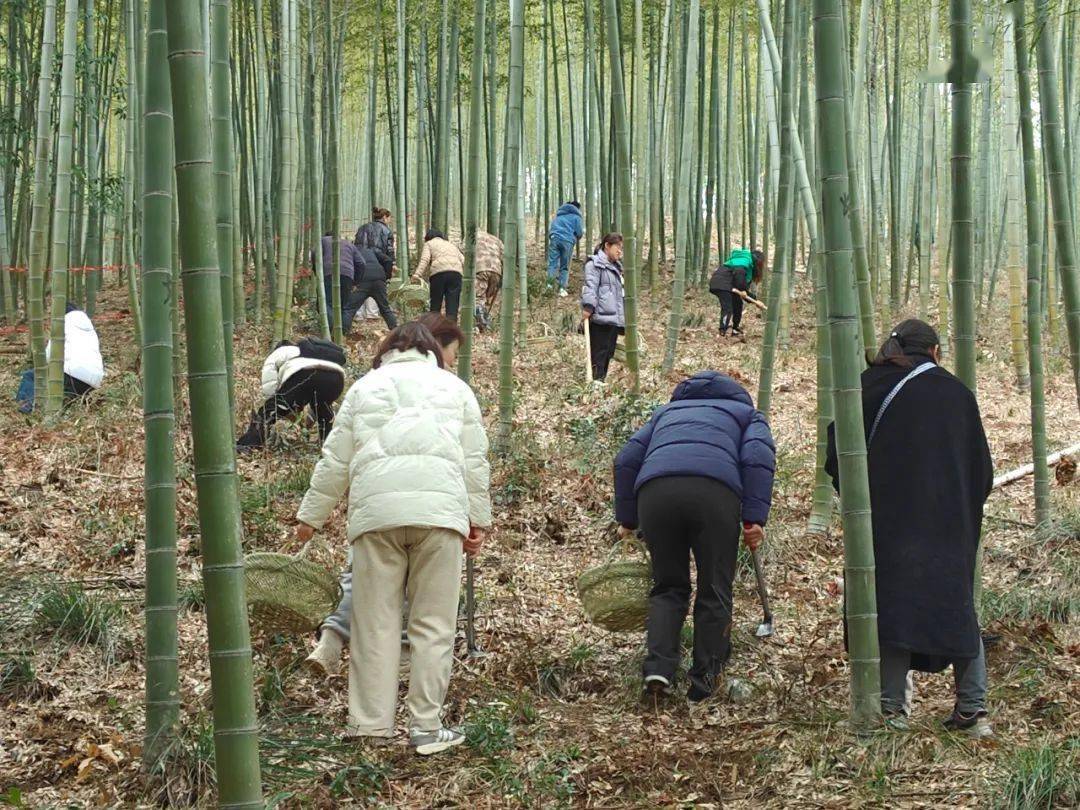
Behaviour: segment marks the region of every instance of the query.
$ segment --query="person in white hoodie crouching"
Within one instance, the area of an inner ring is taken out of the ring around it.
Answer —
[[[237,452],[248,452],[265,444],[268,430],[279,418],[298,415],[309,406],[318,422],[320,440],[324,440],[330,432],[334,422],[334,404],[344,389],[346,355],[343,349],[329,341],[309,337],[296,342],[282,341],[264,361],[261,378],[261,392],[267,399],[261,408],[253,413],[248,429],[237,442]]]
[[[101,386],[105,372],[98,336],[90,319],[85,312],[68,303],[64,320],[64,395],[66,401],[82,397]],[[52,340],[46,344],[46,360],[51,356]]]
[[[433,754],[464,742],[462,732],[442,726],[441,712],[451,674],[463,553],[477,553],[491,521],[488,443],[479,406],[470,387],[444,368],[445,360],[437,340],[423,324],[412,323],[397,328],[380,344],[372,370],[349,389],[297,515],[297,540],[305,544],[325,523],[348,490],[348,536],[352,546],[354,596],[351,616],[348,735],[385,740],[394,734],[401,648],[402,608],[407,593],[410,603],[407,632],[412,655],[407,704],[410,712],[410,741],[418,754]]]

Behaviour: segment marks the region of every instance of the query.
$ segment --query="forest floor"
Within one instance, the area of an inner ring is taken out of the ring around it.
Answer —
[[[539,298],[530,319],[553,326],[554,338],[529,345],[515,360],[517,403],[512,451],[493,465],[496,530],[477,563],[479,634],[486,657],[466,657],[462,623],[445,719],[466,729],[470,745],[428,760],[414,757],[401,733],[393,746],[372,752],[343,740],[347,681],[316,679],[302,666],[311,638],[254,638],[264,791],[275,806],[500,807],[1047,807],[1080,805],[1080,493],[1075,483],[1054,483],[1056,523],[1047,532],[1034,530],[1030,477],[992,493],[986,511],[984,625],[1002,638],[987,654],[994,739],[976,744],[943,732],[940,723],[951,709],[951,676],[917,676],[912,730],[855,736],[847,723],[848,678],[841,629],[842,542],[837,518],[830,537],[805,533],[812,489],[815,433],[815,372],[813,320],[804,278],[791,324],[791,346],[778,354],[772,424],[779,448],[775,503],[764,557],[777,623],[772,639],[753,637],[761,612],[745,557],[736,580],[734,650],[727,674],[750,686],[738,703],[725,695],[693,708],[680,698],[660,705],[640,701],[641,634],[610,634],[587,624],[575,592],[576,575],[602,560],[613,541],[611,459],[624,440],[685,374],[708,367],[734,375],[755,394],[763,319],[749,310],[745,342],[717,337],[715,299],[700,290],[688,294],[676,374],[659,373],[668,302],[643,295],[643,398],[626,396],[624,370],[617,366],[602,393],[583,385],[583,339],[562,329],[576,320],[576,299]],[[143,686],[142,419],[140,385],[123,292],[110,280],[97,323],[109,373],[102,391],[52,427],[16,414],[9,398],[0,417],[0,805],[210,804],[213,787],[210,687],[187,413],[178,427],[182,727],[166,780],[148,780],[140,770]],[[301,426],[279,427],[280,447],[238,461],[246,549],[296,551],[290,526],[317,455],[317,440]],[[998,473],[1029,461],[1029,407],[1009,368],[1004,307],[985,316],[978,371],[981,405]],[[1048,358],[1048,426],[1051,451],[1080,438],[1075,394],[1060,341]],[[238,430],[255,404],[269,330],[247,325],[235,343]],[[473,378],[489,425],[497,414],[497,336],[479,336]],[[15,390],[26,335],[0,335],[0,391]],[[366,370],[382,322],[357,322],[350,354],[350,378]],[[328,525],[325,561],[337,570],[346,560],[343,506]]]

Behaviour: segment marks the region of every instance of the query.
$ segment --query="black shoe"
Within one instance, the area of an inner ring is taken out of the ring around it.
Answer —
[[[993,736],[993,731],[988,719],[988,713],[984,710],[977,711],[968,717],[955,708],[952,715],[944,721],[944,726],[948,731],[961,732],[974,739],[981,739]]]
[[[723,328],[719,328],[719,334],[722,338],[727,336],[727,330]]]
[[[644,682],[644,691],[646,695],[658,698],[671,695],[673,693],[671,680],[664,676],[653,674],[645,677]]]
[[[731,331],[733,336],[740,336],[744,333],[743,332],[740,328],[737,327],[733,327]]]

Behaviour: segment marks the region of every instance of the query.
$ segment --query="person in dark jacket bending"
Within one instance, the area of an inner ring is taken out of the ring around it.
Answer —
[[[625,331],[624,294],[621,260],[623,253],[623,236],[618,233],[608,233],[597,246],[593,255],[585,264],[581,303],[585,326],[589,331],[592,372],[594,382],[604,383],[607,375],[610,362],[615,353],[618,335]]]
[[[759,250],[734,249],[724,263],[717,268],[710,280],[709,292],[718,297],[721,307],[721,315],[719,332],[722,337],[726,336],[730,327],[732,335],[741,335],[742,331],[740,327],[743,309],[743,294],[751,298],[755,297],[750,293],[750,285],[761,280],[765,259],[764,253]]]
[[[880,651],[882,711],[893,726],[904,727],[910,710],[911,670],[935,673],[953,665],[956,696],[953,714],[944,722],[947,728],[983,738],[992,734],[986,711],[986,664],[974,599],[974,575],[985,501],[992,488],[993,466],[975,395],[960,380],[938,365],[940,355],[938,335],[928,324],[912,318],[896,326],[862,377],[862,397],[872,515]],[[834,427],[830,426],[826,468],[839,490],[839,469]]]
[[[382,252],[372,248],[354,246],[356,257],[356,274],[353,291],[350,297],[349,304],[345,309],[347,320],[343,321],[346,332],[351,326],[352,319],[369,297],[374,298],[380,313],[388,328],[393,330],[397,325],[397,320],[388,298],[387,282],[393,272],[393,266],[390,259]]]
[[[643,668],[645,689],[653,695],[672,691],[680,658],[680,637],[691,594],[689,558],[692,552],[697,567],[697,592],[694,604],[693,662],[689,674],[689,698],[695,702],[709,698],[729,657],[733,583],[741,520],[745,545],[753,549],[761,542],[770,506],[775,466],[775,448],[770,428],[744,388],[729,377],[714,371],[702,371],[676,386],[671,401],[654,412],[648,424],[635,433],[616,457],[614,468],[616,518],[624,535],[640,526],[652,557],[653,579],[647,622],[647,654]]]
[[[336,275],[333,269],[333,256],[334,240],[332,231],[327,231],[321,239],[321,246],[324,289],[329,325],[333,326],[337,315],[333,310],[333,286],[335,275],[338,279],[340,294],[340,306],[343,330],[347,331],[356,313],[355,309],[349,310],[348,306],[353,285],[358,259],[352,244],[344,239],[339,239],[339,261]],[[312,251],[312,263],[314,267],[314,251]]]
[[[354,241],[355,246],[371,249],[380,263],[388,266],[387,277],[392,276],[394,264],[396,260],[395,239],[393,232],[390,226],[391,218],[391,212],[387,209],[375,206],[372,210],[372,220],[358,228]]]

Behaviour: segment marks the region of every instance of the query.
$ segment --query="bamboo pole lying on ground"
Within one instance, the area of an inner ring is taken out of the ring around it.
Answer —
[[[1021,467],[998,476],[994,478],[992,488],[996,489],[1005,485],[1016,481],[1033,473],[1034,469],[1034,464],[1030,463]],[[1057,464],[1063,458],[1071,455],[1080,451],[1080,442],[1047,457],[1047,465],[1051,467]]]

